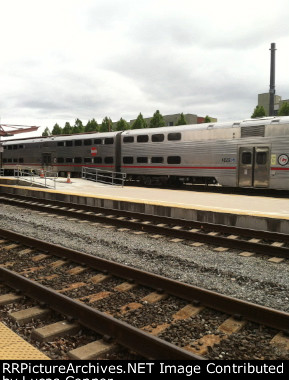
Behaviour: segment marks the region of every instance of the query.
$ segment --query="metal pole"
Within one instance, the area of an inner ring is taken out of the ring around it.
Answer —
[[[270,88],[269,92],[270,96],[269,107],[269,116],[274,116],[274,110],[275,90],[275,52],[276,48],[275,47],[275,43],[271,43],[271,50],[270,48],[271,53],[271,57],[270,76]]]

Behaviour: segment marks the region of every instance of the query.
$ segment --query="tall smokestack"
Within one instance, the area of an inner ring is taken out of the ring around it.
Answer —
[[[275,89],[275,52],[276,48],[275,47],[275,43],[271,43],[271,58],[270,77],[270,88],[269,92],[270,96],[269,107],[269,116],[274,116],[274,109]]]

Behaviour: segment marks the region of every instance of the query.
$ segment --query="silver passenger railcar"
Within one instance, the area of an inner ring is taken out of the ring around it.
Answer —
[[[235,122],[199,124],[150,129],[130,130],[120,132],[92,133],[64,136],[65,135],[47,137],[3,141],[2,165],[4,169],[30,168],[52,170],[65,173],[70,172],[80,176],[82,166],[98,168],[103,170],[120,171],[127,174],[127,179],[136,180],[146,185],[172,183],[212,183],[224,186],[281,189],[289,190],[289,116],[251,119]]]

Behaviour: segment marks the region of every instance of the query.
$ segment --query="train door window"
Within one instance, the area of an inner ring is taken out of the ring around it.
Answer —
[[[84,163],[91,163],[92,161],[92,159],[90,158],[84,158]]]
[[[250,165],[252,162],[252,153],[250,152],[243,152],[242,155],[242,164],[246,165]]]
[[[82,157],[75,157],[74,159],[74,163],[82,163]]]
[[[102,157],[94,157],[93,160],[94,163],[97,164],[101,164],[102,162]]]
[[[163,157],[152,157],[151,159],[151,163],[163,163]]]
[[[123,138],[123,142],[126,143],[133,143],[134,141],[134,137],[132,136],[124,136]]]
[[[82,144],[82,140],[74,140],[74,145],[77,146],[81,146]]]
[[[104,160],[105,163],[108,164],[112,164],[114,162],[113,157],[105,157]]]
[[[164,141],[164,134],[153,134],[152,137],[152,142],[160,142]]]
[[[102,140],[99,138],[95,139],[94,140],[94,144],[99,145],[103,144],[102,143]]]
[[[178,133],[169,133],[168,136],[168,140],[170,141],[174,141],[181,140],[181,133],[177,132]]]
[[[148,157],[137,157],[137,163],[148,163]]]
[[[148,142],[149,138],[148,135],[138,135],[137,138],[137,142],[141,143]]]
[[[129,156],[125,156],[124,158],[123,156],[123,163],[126,164],[133,164],[133,157]]]
[[[86,139],[85,141],[84,139],[84,144],[85,146],[92,145],[92,140],[90,139]]]
[[[104,140],[104,144],[113,144],[114,143],[114,139],[112,138],[105,138]]]
[[[167,159],[167,163],[170,164],[180,164],[181,162],[181,157],[179,156],[168,156]]]
[[[66,160],[66,163],[72,163],[73,161],[73,159],[71,158],[66,158],[65,162]]]
[[[58,143],[57,141],[57,146],[64,146],[64,141],[59,141]]]
[[[267,152],[257,152],[256,155],[256,163],[259,165],[265,165],[267,162]]]
[[[62,157],[58,157],[57,159],[57,163],[64,163],[64,158]]]
[[[65,144],[68,148],[69,147],[73,146],[73,141],[71,140],[69,140],[65,142]]]

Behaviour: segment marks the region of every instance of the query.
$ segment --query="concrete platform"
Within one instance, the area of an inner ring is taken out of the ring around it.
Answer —
[[[8,193],[29,196],[39,199],[55,200],[101,207],[139,212],[204,222],[208,222],[284,233],[289,234],[289,200],[268,197],[204,192],[133,187],[125,187],[105,185],[82,179],[72,178],[70,184],[63,178],[57,179],[56,190],[33,187],[16,185],[16,180],[11,177],[0,177],[0,193]]]

